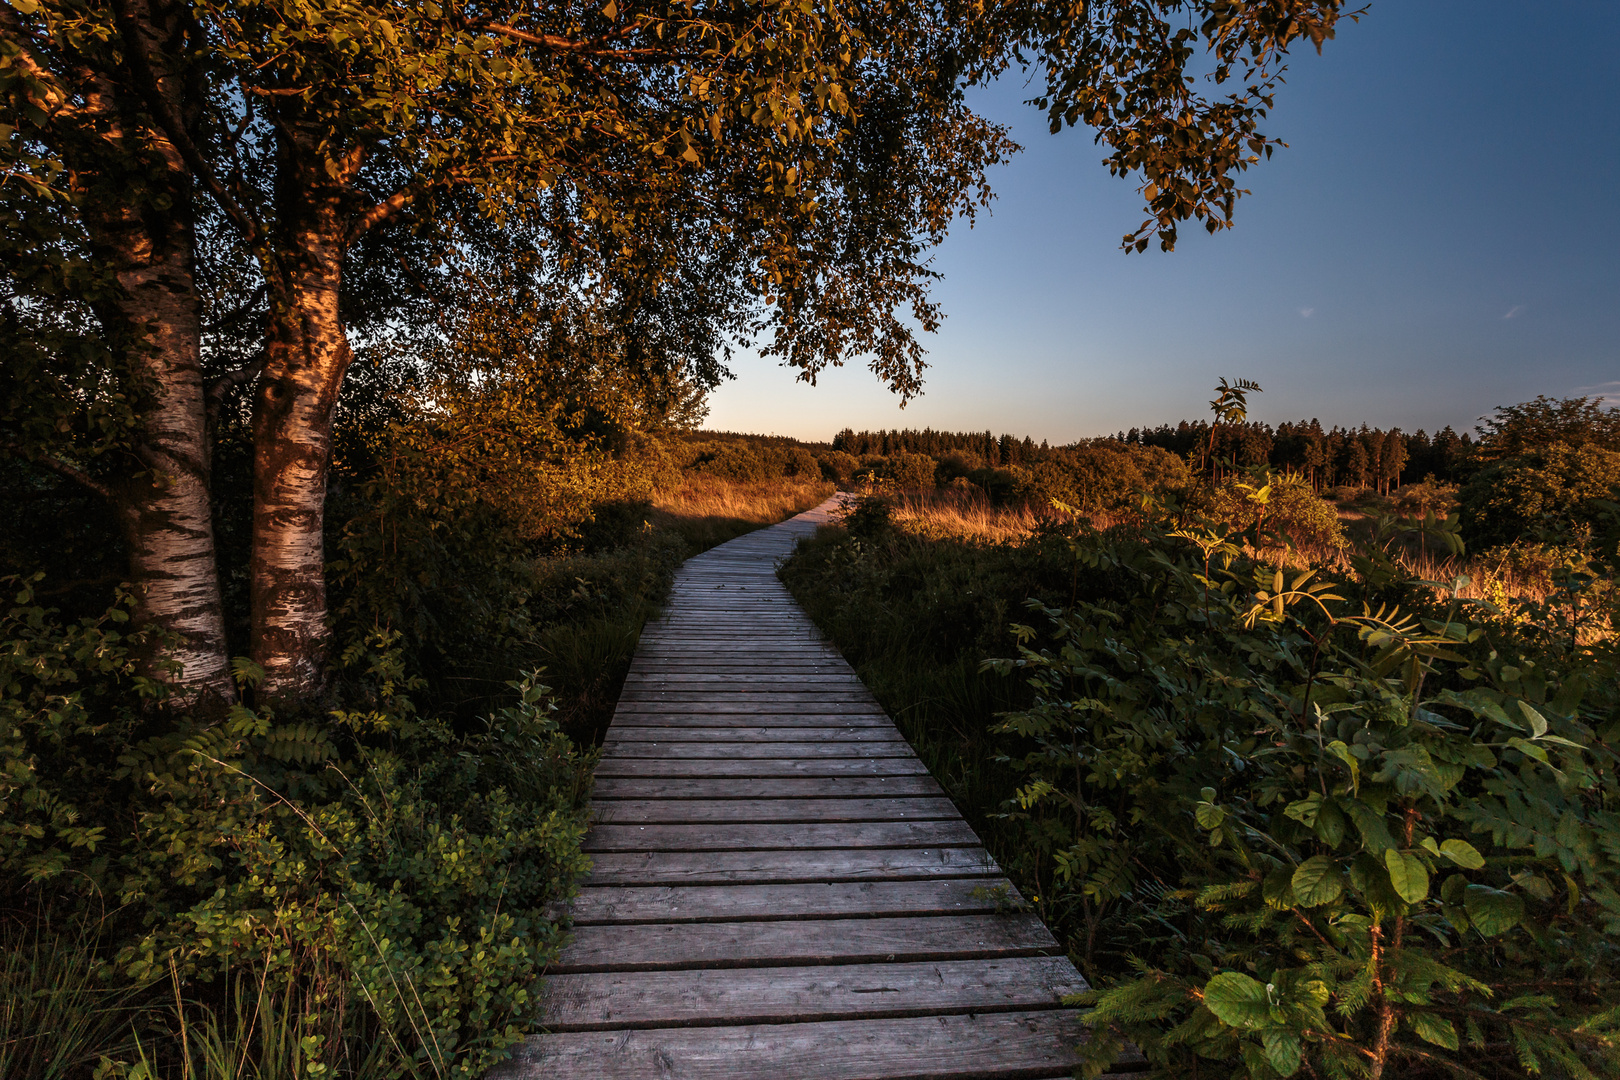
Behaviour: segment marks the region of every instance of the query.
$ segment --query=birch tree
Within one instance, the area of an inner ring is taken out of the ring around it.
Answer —
[[[1124,245],[1173,247],[1179,222],[1230,226],[1239,175],[1276,145],[1261,129],[1290,44],[1332,37],[1340,0],[1100,0],[1095,4],[907,2],[846,6],[829,0],[641,0],[487,5],[359,0],[9,0],[3,22],[9,199],[26,187],[71,226],[62,249],[104,250],[103,237],[142,235],[112,260],[118,304],[139,303],[134,315],[96,309],[109,341],[124,332],[150,393],[138,411],[142,445],[162,466],[133,469],[162,511],[133,515],[138,538],[163,537],[156,559],[132,554],[131,574],[146,598],[143,615],[194,642],[180,685],[229,692],[208,579],[206,391],[196,364],[195,224],[198,199],[222,213],[252,256],[267,296],[262,358],[234,376],[255,386],[251,655],[266,670],[265,693],[295,700],[320,693],[327,628],[322,521],[335,411],[353,352],[344,297],[357,252],[384,231],[429,231],[441,239],[438,258],[454,260],[473,228],[522,221],[575,289],[651,297],[702,270],[737,305],[720,324],[813,379],[827,366],[862,357],[903,400],[918,392],[925,360],[915,331],[939,326],[927,258],[950,224],[988,199],[985,172],[1014,149],[1003,131],[966,107],[963,90],[1023,63],[1045,75],[1044,107],[1053,126],[1089,124],[1109,147],[1108,168],[1138,181],[1149,216]],[[85,134],[140,155],[75,166]]]

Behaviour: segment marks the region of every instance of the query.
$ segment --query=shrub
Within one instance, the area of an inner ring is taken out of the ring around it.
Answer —
[[[1590,444],[1574,447],[1556,443],[1485,467],[1465,484],[1460,493],[1461,517],[1467,537],[1478,547],[1543,536],[1562,535],[1602,522],[1604,501],[1620,500],[1620,452]]]
[[[907,490],[933,488],[935,481],[936,464],[933,458],[925,454],[901,452],[889,456],[878,474],[896,489]]]
[[[1316,578],[1238,565],[1206,578],[1200,556],[1156,529],[1132,538],[1098,536],[1075,544],[1082,565],[1125,577],[1122,590],[1064,608],[1033,607],[1056,641],[993,666],[1028,674],[1037,703],[1004,719],[1009,750],[1025,777],[1007,811],[1028,823],[1027,840],[1055,870],[1045,898],[1096,975],[1097,944],[1123,941],[1137,967],[1093,996],[1091,1062],[1098,1071],[1127,1036],[1168,1076],[1402,1075],[1620,1075],[1620,827],[1612,653],[1550,654],[1458,604],[1409,615],[1347,603]]]
[[[860,467],[860,461],[852,455],[838,450],[822,452],[819,456],[822,478],[835,483],[844,483],[849,481]]]
[[[110,896],[122,905],[103,932],[125,985],[146,984],[168,972],[204,988],[228,970],[254,972],[333,997],[307,1051],[330,1063],[380,1039],[397,1048],[395,1071],[429,1066],[441,1075],[475,1076],[526,1031],[534,1012],[533,983],[561,940],[546,905],[566,895],[582,868],[584,766],[551,717],[547,690],[531,678],[515,686],[518,699],[469,733],[415,712],[394,634],[379,634],[349,659],[366,674],[352,686],[353,707],[324,716],[285,716],[239,706],[212,727],[139,709],[156,687],[133,673],[133,640],[122,636],[122,606],[99,619],[66,625],[35,601],[30,583],[12,580],[13,600],[0,626],[0,904],[15,911],[46,897],[64,918],[95,914]]]
[[[1263,470],[1247,480],[1230,479],[1215,489],[1212,499],[1212,513],[1236,531],[1255,528],[1284,536],[1297,547],[1319,553],[1343,548],[1347,541],[1335,507],[1317,496],[1309,482],[1299,474],[1289,473],[1278,476]]]

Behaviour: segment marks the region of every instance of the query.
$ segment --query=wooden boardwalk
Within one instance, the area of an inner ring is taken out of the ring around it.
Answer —
[[[862,1080],[872,1078],[1069,1076],[1082,1030],[1077,1013],[1060,1002],[1086,985],[1039,920],[1020,908],[1019,896],[846,662],[828,646],[774,575],[775,563],[828,516],[829,504],[708,551],[684,564],[665,615],[645,628],[606,740],[594,787],[595,824],[585,843],[595,865],[573,906],[574,940],[547,973],[544,1028],[490,1076],[509,1080]]]

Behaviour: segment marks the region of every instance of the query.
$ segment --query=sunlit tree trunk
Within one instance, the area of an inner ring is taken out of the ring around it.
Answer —
[[[143,57],[139,70],[84,74],[81,101],[62,109],[65,161],[83,209],[83,222],[95,256],[115,277],[121,290],[96,304],[97,314],[146,398],[126,473],[106,487],[127,543],[137,626],[154,625],[169,633],[170,641],[149,646],[142,659],[148,674],[172,686],[172,704],[198,706],[233,700],[212,523],[204,389],[200,357],[202,308],[195,276],[196,244],[191,176],[181,152],[153,112],[161,111],[177,124],[194,112],[179,60],[163,48],[180,37],[189,15],[185,6],[137,3],[127,6],[121,26],[126,43]],[[132,160],[146,164],[145,191],[131,192],[120,183]]]
[[[200,361],[201,307],[192,273],[189,224],[176,223],[158,244],[135,222],[128,229],[113,230],[105,247],[117,264],[116,275],[124,291],[117,315],[127,326],[147,330],[132,348],[133,367],[151,389],[151,406],[143,412],[134,452],[139,466],[110,489],[128,549],[137,625],[154,624],[176,636],[171,643],[146,650],[147,671],[171,685],[178,704],[202,704],[207,699],[229,701],[233,696],[216,559],[209,484],[203,380]]]
[[[288,141],[283,148],[277,195],[281,234],[276,237],[278,280],[273,280],[266,338],[266,365],[258,387],[254,412],[254,500],[251,575],[252,658],[265,670],[264,691],[273,698],[307,699],[322,691],[329,631],[324,574],[324,512],[336,402],[352,356],[338,306],[347,226],[345,188],[318,169],[319,156]]]

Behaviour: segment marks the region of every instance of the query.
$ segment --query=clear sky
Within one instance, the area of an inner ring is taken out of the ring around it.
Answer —
[[[1012,79],[977,96],[980,111],[1009,125],[1025,151],[991,177],[998,199],[974,229],[957,228],[936,256],[946,323],[930,337],[926,393],[903,411],[866,368],[853,364],[806,387],[775,362],[739,354],[735,379],[713,394],[707,427],[827,439],[844,426],[1008,431],[1058,442],[1201,415],[1218,376],[1248,377],[1264,385],[1251,415],[1270,422],[1314,416],[1331,423],[1466,428],[1491,407],[1546,394],[1610,393],[1620,405],[1620,0],[1376,0],[1359,25],[1345,25],[1319,58],[1307,48],[1295,57],[1267,131],[1291,145],[1246,175],[1235,228],[1211,238],[1188,226],[1175,252],[1125,255],[1117,244],[1143,217],[1133,183],[1109,177],[1087,128],[1048,136],[1042,114],[1020,104],[1034,89]]]

